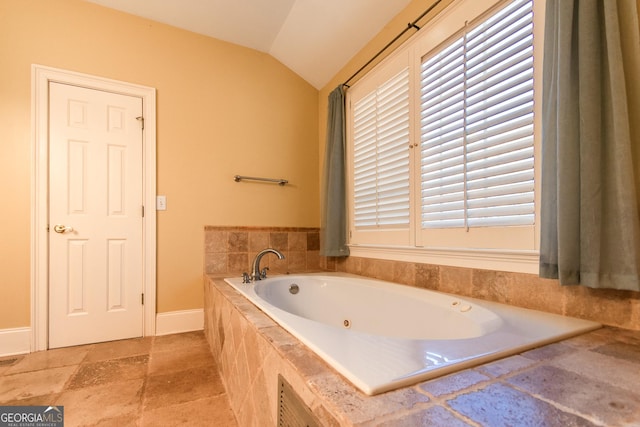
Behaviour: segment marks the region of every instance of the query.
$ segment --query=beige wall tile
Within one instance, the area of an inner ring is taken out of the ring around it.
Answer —
[[[510,297],[509,287],[510,283],[509,278],[510,273],[489,270],[473,269],[472,272],[472,296],[477,298],[504,303],[509,303],[509,295]]]
[[[228,252],[248,252],[249,248],[248,232],[244,231],[233,231],[228,233]]]
[[[289,251],[287,258],[288,262],[288,272],[304,272],[307,268],[307,255],[306,251]]]
[[[253,255],[264,249],[269,247],[270,243],[269,241],[270,233],[268,232],[254,231],[256,232],[249,232],[248,234],[249,242],[249,246],[248,251]]]
[[[307,232],[288,232],[288,251],[307,251]]]
[[[416,263],[402,262],[397,261],[393,263],[393,282],[413,286],[415,286],[416,280]]]
[[[629,291],[625,291],[604,289],[593,289],[582,286],[571,286],[565,288],[569,291],[566,295],[565,315],[595,320],[610,325],[614,325],[629,329],[640,329],[640,325],[633,323],[633,311],[634,301],[638,301],[640,294]]]
[[[453,293],[464,296],[471,296],[472,292],[472,270],[463,268],[446,266],[440,266],[440,283],[439,290],[445,292]]]
[[[393,281],[394,275],[394,261],[374,259],[362,259],[362,271],[366,273],[367,276],[378,279],[390,281]]]
[[[320,238],[319,233],[318,231],[315,231],[311,232],[307,232],[307,248],[305,248],[309,251],[318,251],[320,248]]]
[[[425,264],[416,264],[415,279],[415,286],[435,290],[439,289],[440,285],[440,270],[439,266],[435,265]]]
[[[232,273],[241,273],[249,270],[250,265],[248,253],[228,253],[228,267],[227,272]]]
[[[227,248],[228,234],[226,231],[210,230],[205,230],[205,253],[214,253],[227,252]]]
[[[508,292],[510,293],[510,303],[521,307],[535,309],[560,314],[564,312],[566,290],[561,287],[556,280],[542,279],[534,275],[519,273],[510,273],[509,277],[510,279]]]
[[[319,231],[315,228],[248,227],[218,227],[206,226],[205,234],[204,274],[219,274],[248,272],[255,256],[260,250],[270,247],[280,250],[287,258],[280,260],[274,256],[269,254],[261,259],[261,268],[268,267],[270,272],[280,274],[294,272],[317,271],[323,269],[326,261],[324,257],[320,257],[318,248],[319,236]]]
[[[212,253],[210,254],[206,254],[205,261],[205,274],[222,274],[228,271],[228,253]]]
[[[355,257],[351,257],[337,258],[330,258],[334,261],[335,269],[338,271],[344,272],[352,274],[363,274],[362,270],[363,258]]]
[[[306,269],[309,271],[316,271],[322,268],[321,258],[325,258],[320,256],[318,250],[308,250],[306,254]]]
[[[288,250],[288,232],[270,232],[270,246],[280,251],[284,252]]]

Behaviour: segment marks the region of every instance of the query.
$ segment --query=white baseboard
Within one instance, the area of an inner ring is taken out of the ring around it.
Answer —
[[[160,313],[156,314],[156,335],[165,335],[200,330],[204,329],[204,309],[195,309],[193,310],[188,310]],[[0,357],[31,353],[31,327],[24,327],[22,328],[0,329]]]
[[[200,330],[204,329],[204,309],[195,309],[193,310],[187,310],[159,313],[156,316],[156,335],[165,335]]]
[[[21,354],[30,353],[31,349],[31,328],[29,327],[5,329],[0,330],[0,357]]]

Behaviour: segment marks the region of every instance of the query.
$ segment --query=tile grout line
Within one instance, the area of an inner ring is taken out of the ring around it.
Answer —
[[[143,379],[143,383],[141,389],[139,402],[138,413],[139,415],[137,419],[136,425],[143,426],[144,424],[145,409],[145,405],[147,390],[148,380],[151,373],[150,372],[153,357],[155,340],[156,336],[152,336],[149,352],[149,358],[147,364],[145,375]]]

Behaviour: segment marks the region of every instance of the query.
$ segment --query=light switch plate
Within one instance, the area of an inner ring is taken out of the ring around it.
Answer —
[[[156,210],[161,211],[163,211],[167,209],[167,203],[166,196],[162,195],[158,195],[156,198]]]

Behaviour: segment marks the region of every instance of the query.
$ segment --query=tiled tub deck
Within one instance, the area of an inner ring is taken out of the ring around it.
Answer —
[[[239,426],[275,426],[277,421],[278,375],[282,375],[293,387],[321,424],[327,426],[491,426],[608,426],[640,426],[640,332],[607,327],[590,333],[409,387],[370,397],[361,393],[312,352],[224,282],[222,277],[205,276],[205,334],[216,359]]]

